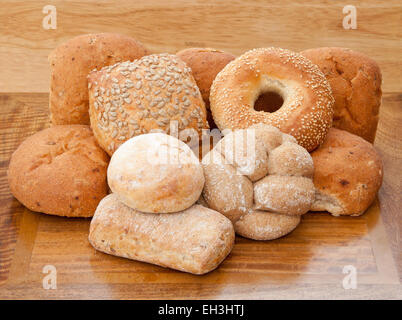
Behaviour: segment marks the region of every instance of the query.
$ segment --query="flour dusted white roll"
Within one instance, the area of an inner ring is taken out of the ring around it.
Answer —
[[[118,197],[114,194],[110,194],[101,201],[91,222],[89,240],[96,249],[109,254],[150,263],[183,271],[196,274],[204,274],[213,270],[223,261],[230,252],[233,246],[235,237],[233,227],[230,221],[218,212],[199,205],[195,205],[184,211],[168,214],[157,214],[143,213],[128,207],[119,201]]]
[[[158,213],[168,213],[180,211],[188,208],[198,200],[204,185],[204,176],[202,167],[198,159],[190,148],[183,142],[171,136],[160,133],[151,133],[134,137],[119,147],[113,155],[108,170],[108,182],[111,189],[123,203],[130,207],[143,212]]]
[[[241,129],[228,133],[202,160],[205,178],[205,184],[203,192],[203,198],[210,208],[218,211],[231,220],[238,235],[256,240],[271,240],[286,235],[296,228],[301,220],[301,216],[309,210],[314,200],[315,191],[312,179],[314,171],[313,161],[307,150],[297,144],[295,138],[282,132],[278,129],[269,125],[257,124],[245,130]]]

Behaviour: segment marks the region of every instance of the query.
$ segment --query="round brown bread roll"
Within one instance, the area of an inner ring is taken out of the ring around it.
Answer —
[[[315,168],[314,179],[314,183],[316,191],[316,197],[311,209],[313,211],[329,211],[333,216],[346,215],[350,215],[354,216],[361,215],[370,205],[373,201],[382,183],[383,172],[381,159],[372,145],[363,139],[357,136],[342,130],[331,128],[324,143],[315,151],[311,155],[313,159]]]
[[[98,71],[91,72],[89,76],[90,118],[91,124],[94,134],[102,148],[111,155],[122,143],[132,137],[157,129],[166,133],[175,134],[179,133],[179,137],[185,139],[187,135],[180,135],[191,130],[197,136],[197,140],[202,137],[202,128],[208,128],[205,106],[190,70],[177,56],[168,54],[154,54],[131,62],[129,61],[106,67]]]
[[[219,129],[245,129],[254,124],[261,123],[272,125],[278,128],[283,132],[294,136],[299,144],[310,152],[322,143],[332,123],[333,113],[333,99],[330,86],[322,72],[311,61],[299,54],[285,49],[272,48],[260,48],[249,51],[227,64],[224,68],[216,77],[211,88],[210,100],[212,115]],[[276,110],[257,110],[255,105],[260,95],[274,93],[283,99],[283,104]]]
[[[292,136],[282,133],[276,128],[268,125],[258,124],[246,129],[229,132],[202,161],[205,178],[205,184],[203,192],[203,198],[211,209],[218,211],[230,219],[234,225],[236,233],[245,237],[257,240],[271,240],[282,236],[292,231],[300,222],[300,216],[308,211],[314,199],[314,187],[312,179],[314,169],[312,159],[307,150],[298,145]]]
[[[90,128],[84,125],[66,125],[64,126],[55,126],[41,131],[26,139],[13,154],[10,161],[8,172],[9,183],[12,194],[24,205],[31,210],[48,214],[71,217],[92,217],[99,202],[107,193],[106,173],[109,157],[97,144]]]
[[[89,124],[88,105],[88,86],[87,75],[91,70],[123,61],[137,59],[147,54],[146,48],[138,41],[130,37],[123,35],[111,33],[102,33],[98,34],[87,34],[76,37],[60,45],[51,52],[48,59],[51,67],[50,102],[51,121],[53,125],[72,124]]]
[[[198,159],[190,148],[183,142],[171,136],[160,133],[151,133],[135,137],[127,141],[113,154],[108,170],[108,182],[111,189],[123,203],[132,208],[143,212],[158,213],[171,213],[187,209],[199,199],[204,185],[204,176],[202,167]]]
[[[379,110],[381,103],[381,87],[382,77],[380,69],[377,63],[367,56],[359,52],[344,48],[332,47],[322,47],[303,51],[301,54],[309,59],[319,67],[326,77],[330,84],[335,101],[334,110],[333,127],[348,131],[361,137],[370,142],[374,142],[379,116]]]
[[[217,74],[231,61],[236,58],[233,54],[210,48],[189,48],[177,52],[176,55],[188,65],[191,69],[194,77],[203,99],[208,109],[209,109],[209,102],[210,88]]]

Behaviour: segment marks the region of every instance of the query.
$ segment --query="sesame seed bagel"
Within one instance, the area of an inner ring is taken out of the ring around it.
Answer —
[[[197,201],[202,191],[204,184],[204,176],[202,167],[198,159],[190,148],[183,142],[169,135],[158,133],[149,133],[132,138],[125,142],[112,156],[108,170],[108,182],[111,189],[123,203],[132,208],[142,212],[157,213],[171,213],[187,209]]]
[[[177,56],[168,54],[153,54],[132,62],[128,61],[105,67],[98,71],[94,71],[89,74],[89,96],[90,106],[89,110],[91,124],[94,134],[102,148],[111,155],[123,143],[131,137],[157,130],[170,134],[179,134],[179,138],[185,140],[191,133],[201,138],[202,128],[208,128],[205,106],[198,88],[189,68]]]
[[[273,126],[262,124],[256,124],[247,129],[239,129],[229,133],[203,158],[202,163],[204,169],[205,181],[203,193],[203,199],[209,207],[221,213],[231,220],[238,235],[257,240],[271,240],[282,236],[292,231],[300,222],[301,216],[309,210],[314,200],[314,187],[312,179],[314,170],[313,161],[307,150],[297,144],[295,138],[282,132]]]
[[[332,123],[334,101],[329,84],[319,68],[306,58],[297,53],[282,48],[262,48],[249,51],[231,62],[219,73],[212,84],[210,98],[212,115],[219,129],[242,129],[247,128],[254,124],[261,123],[270,124],[295,137],[298,143],[309,151],[313,150],[322,143]],[[277,110],[273,112],[255,111],[254,105],[260,94],[274,92],[283,97],[283,105]]]

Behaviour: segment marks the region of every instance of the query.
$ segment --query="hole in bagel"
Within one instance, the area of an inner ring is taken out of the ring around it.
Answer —
[[[280,94],[276,92],[270,91],[260,94],[259,96],[255,102],[254,105],[254,109],[257,111],[262,111],[271,113],[276,111],[280,109],[282,107],[284,100]]]

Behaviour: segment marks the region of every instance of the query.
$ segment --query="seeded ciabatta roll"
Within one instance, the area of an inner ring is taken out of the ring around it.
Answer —
[[[259,124],[246,129],[232,131],[219,141],[215,148],[203,158],[202,163],[204,169],[205,181],[203,196],[209,207],[223,214],[231,220],[238,235],[257,240],[272,240],[291,232],[300,222],[300,217],[310,209],[314,199],[314,187],[312,179],[314,169],[312,159],[307,150],[297,144],[295,138],[281,132],[277,128],[267,125]]]
[[[203,128],[208,128],[205,106],[190,69],[176,56],[168,54],[154,54],[132,62],[128,61],[104,68],[99,71],[89,73],[89,83],[90,113],[91,126],[99,143],[110,155],[125,141],[132,137],[158,129],[165,133],[175,134],[179,131],[179,137],[186,141],[187,135],[193,136],[184,129],[192,129],[196,137],[201,137]]]
[[[50,95],[49,98],[51,121],[53,125],[72,124],[89,124],[88,105],[88,87],[87,75],[91,70],[123,61],[132,60],[140,58],[148,53],[145,47],[138,41],[130,37],[124,35],[111,33],[101,33],[99,34],[87,34],[76,37],[60,45],[51,52],[48,59],[50,64],[51,70]]]
[[[383,168],[381,159],[373,145],[362,138],[343,130],[331,128],[324,143],[316,150],[311,155],[315,165],[314,183],[316,191],[316,197],[311,209],[313,211],[329,211],[333,216],[346,215],[357,216],[364,213],[374,200],[377,193],[382,184],[383,172]]]
[[[110,194],[101,201],[91,222],[89,237],[89,241],[96,249],[109,254],[136,260],[195,274],[204,274],[213,270],[223,261],[230,252],[234,243],[234,231],[231,222],[221,214],[217,212],[199,205],[195,205],[184,211],[170,214],[155,214],[143,213],[128,207],[119,201],[115,194]]]
[[[300,53],[309,59],[321,69],[330,84],[335,101],[334,110],[333,127],[347,131],[359,136],[372,143],[374,142],[379,116],[379,111],[382,93],[381,88],[382,77],[380,68],[376,62],[364,54],[346,48],[328,47],[310,49]]]

